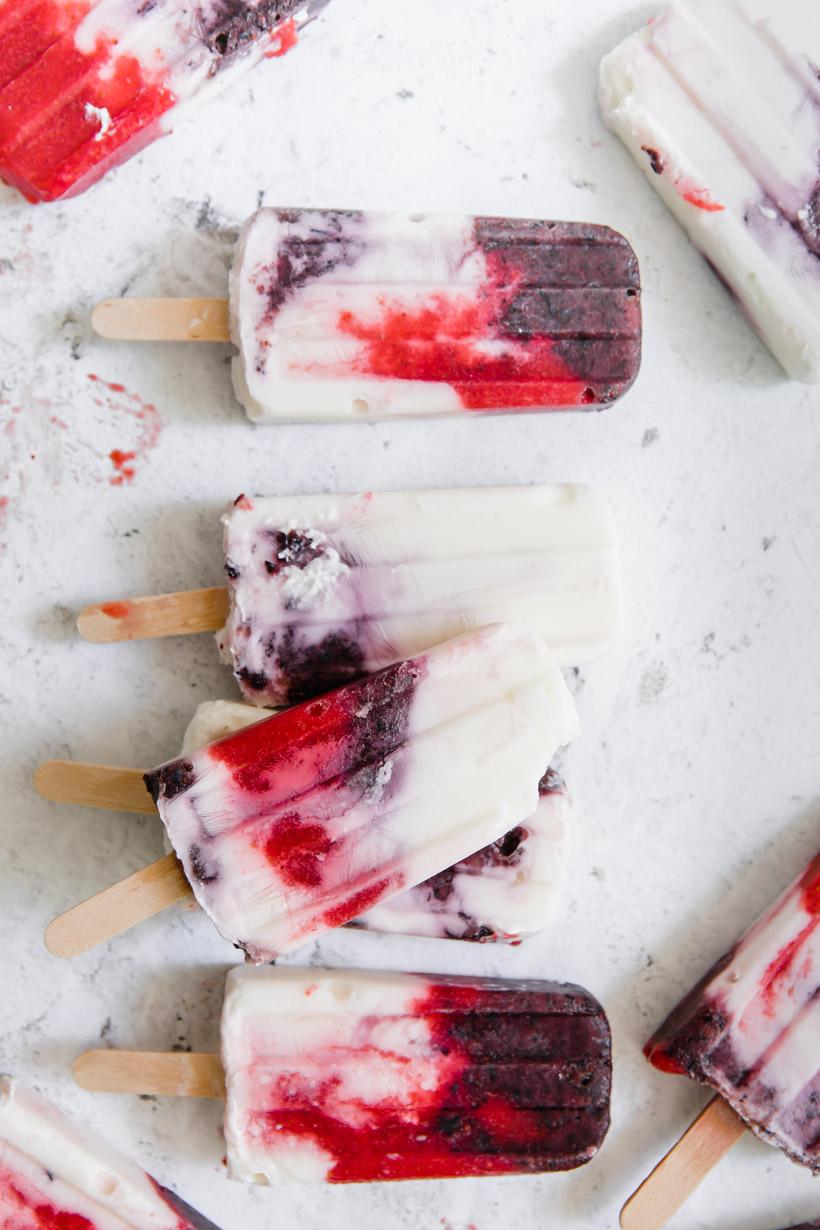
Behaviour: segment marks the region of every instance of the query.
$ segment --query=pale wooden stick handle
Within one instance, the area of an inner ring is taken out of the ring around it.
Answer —
[[[620,1223],[623,1230],[661,1230],[713,1168],[747,1130],[743,1122],[723,1099],[716,1095],[620,1210]]]
[[[112,340],[230,342],[229,307],[227,299],[205,298],[165,299],[161,298],[129,298],[104,300],[93,309],[91,320],[94,330],[101,336]]]
[[[228,612],[228,594],[225,588],[208,588],[198,590],[143,597],[91,605],[83,610],[77,620],[78,631],[85,640],[96,643],[106,643],[217,631],[224,625]]]
[[[94,1092],[128,1093],[207,1098],[223,1098],[225,1094],[225,1082],[223,1065],[218,1055],[203,1053],[163,1053],[108,1050],[91,1050],[80,1055],[74,1063],[72,1070],[75,1081],[84,1089]]]
[[[35,771],[34,786],[40,796],[52,801],[112,810],[120,810],[144,814],[156,814],[156,808],[147,790],[140,770],[62,760],[52,760],[40,764]]]
[[[53,955],[66,958],[81,954],[191,895],[190,886],[175,855],[171,853],[57,917],[48,926],[45,933],[45,945]]]

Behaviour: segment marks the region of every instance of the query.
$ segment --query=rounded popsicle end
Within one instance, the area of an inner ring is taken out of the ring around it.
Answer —
[[[123,625],[131,612],[131,603],[122,602],[90,605],[80,612],[76,624],[79,635],[89,643],[109,643],[123,639]]]
[[[101,337],[112,340],[122,339],[123,333],[117,328],[118,310],[118,300],[108,299],[101,302],[94,307],[91,314],[91,324],[94,331]]]

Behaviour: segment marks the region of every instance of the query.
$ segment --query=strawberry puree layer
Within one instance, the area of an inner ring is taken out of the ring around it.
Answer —
[[[0,8],[0,176],[33,201],[48,201],[79,193],[169,128],[181,105],[218,89],[264,57],[280,55],[295,44],[301,15],[320,7],[305,0],[259,0],[238,6],[226,0],[200,0],[193,18],[190,0],[169,0],[147,4],[140,0],[118,0],[104,4],[83,0],[7,0]]]

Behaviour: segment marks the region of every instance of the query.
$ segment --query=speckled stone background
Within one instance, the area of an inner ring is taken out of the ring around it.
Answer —
[[[819,391],[788,383],[596,113],[597,60],[655,9],[613,0],[549,6],[540,0],[335,0],[290,56],[267,65],[77,201],[35,208],[0,188],[0,500],[2,504],[2,815],[0,831],[0,1064],[97,1125],[226,1229],[393,1230],[611,1229],[622,1201],[707,1099],[693,1084],[652,1072],[639,1053],[646,1033],[817,848],[820,786]],[[574,678],[585,730],[565,761],[576,805],[562,913],[549,932],[513,951],[340,933],[299,952],[297,961],[553,976],[581,981],[605,1001],[615,1032],[614,1126],[597,1161],[568,1176],[334,1189],[246,1190],[223,1176],[219,1104],[85,1095],[71,1086],[70,1061],[87,1046],[214,1048],[223,974],[235,955],[200,913],[173,910],[70,965],[47,956],[40,937],[52,915],[157,857],[163,848],[156,820],[45,804],[29,786],[37,761],[57,756],[141,766],[170,756],[197,701],[234,693],[208,636],[105,647],[81,644],[72,628],[76,610],[94,600],[220,583],[219,507],[237,494],[546,481],[585,480],[610,493],[621,529],[627,620],[616,652]],[[89,308],[111,295],[223,294],[235,227],[261,200],[277,204],[493,212],[607,222],[624,231],[639,249],[645,285],[645,363],[636,389],[609,412],[381,425],[251,428],[230,394],[227,347],[108,345],[90,334]],[[770,1230],[818,1213],[820,1187],[771,1148],[744,1139],[672,1224],[675,1230]],[[137,453],[131,479],[111,463],[114,450]]]

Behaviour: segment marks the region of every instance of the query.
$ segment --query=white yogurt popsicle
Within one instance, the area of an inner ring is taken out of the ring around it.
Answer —
[[[640,278],[636,256],[624,237],[601,225],[503,218],[373,213],[358,211],[264,208],[248,219],[240,234],[230,280],[231,337],[240,352],[233,362],[234,390],[252,420],[259,422],[350,420],[606,406],[624,394],[638,374],[641,352]]]
[[[744,308],[755,327],[790,376],[808,383],[820,380],[820,8],[794,0],[679,0],[609,55],[602,62],[600,95],[604,118],[636,158],[650,182]]]
[[[199,903],[213,918],[221,932],[255,961],[267,961],[297,945],[317,931],[339,926],[495,841],[536,812],[544,764],[578,732],[577,714],[566,685],[542,640],[511,624],[487,627],[262,721],[146,775],[146,781]]]
[[[560,666],[582,664],[605,650],[614,638],[619,620],[619,574],[613,519],[606,501],[589,487],[566,485],[257,498],[240,497],[223,519],[230,606],[227,622],[217,639],[223,658],[231,665],[244,696],[253,703],[268,706],[295,702],[423,651],[465,631],[497,621],[516,621],[544,638]]]
[[[0,1078],[0,1230],[159,1230],[217,1230],[206,1219],[185,1204],[97,1134],[74,1121],[40,1095],[5,1075]]]
[[[420,884],[391,897],[352,921],[350,925],[382,932],[483,941],[517,941],[544,928],[553,912],[563,870],[567,816],[570,806],[565,784],[557,773],[548,770],[539,784],[539,800],[534,814],[494,842]],[[257,708],[233,702],[217,701],[200,703],[186,731],[182,747],[183,755],[245,726],[264,720],[265,714]]]

